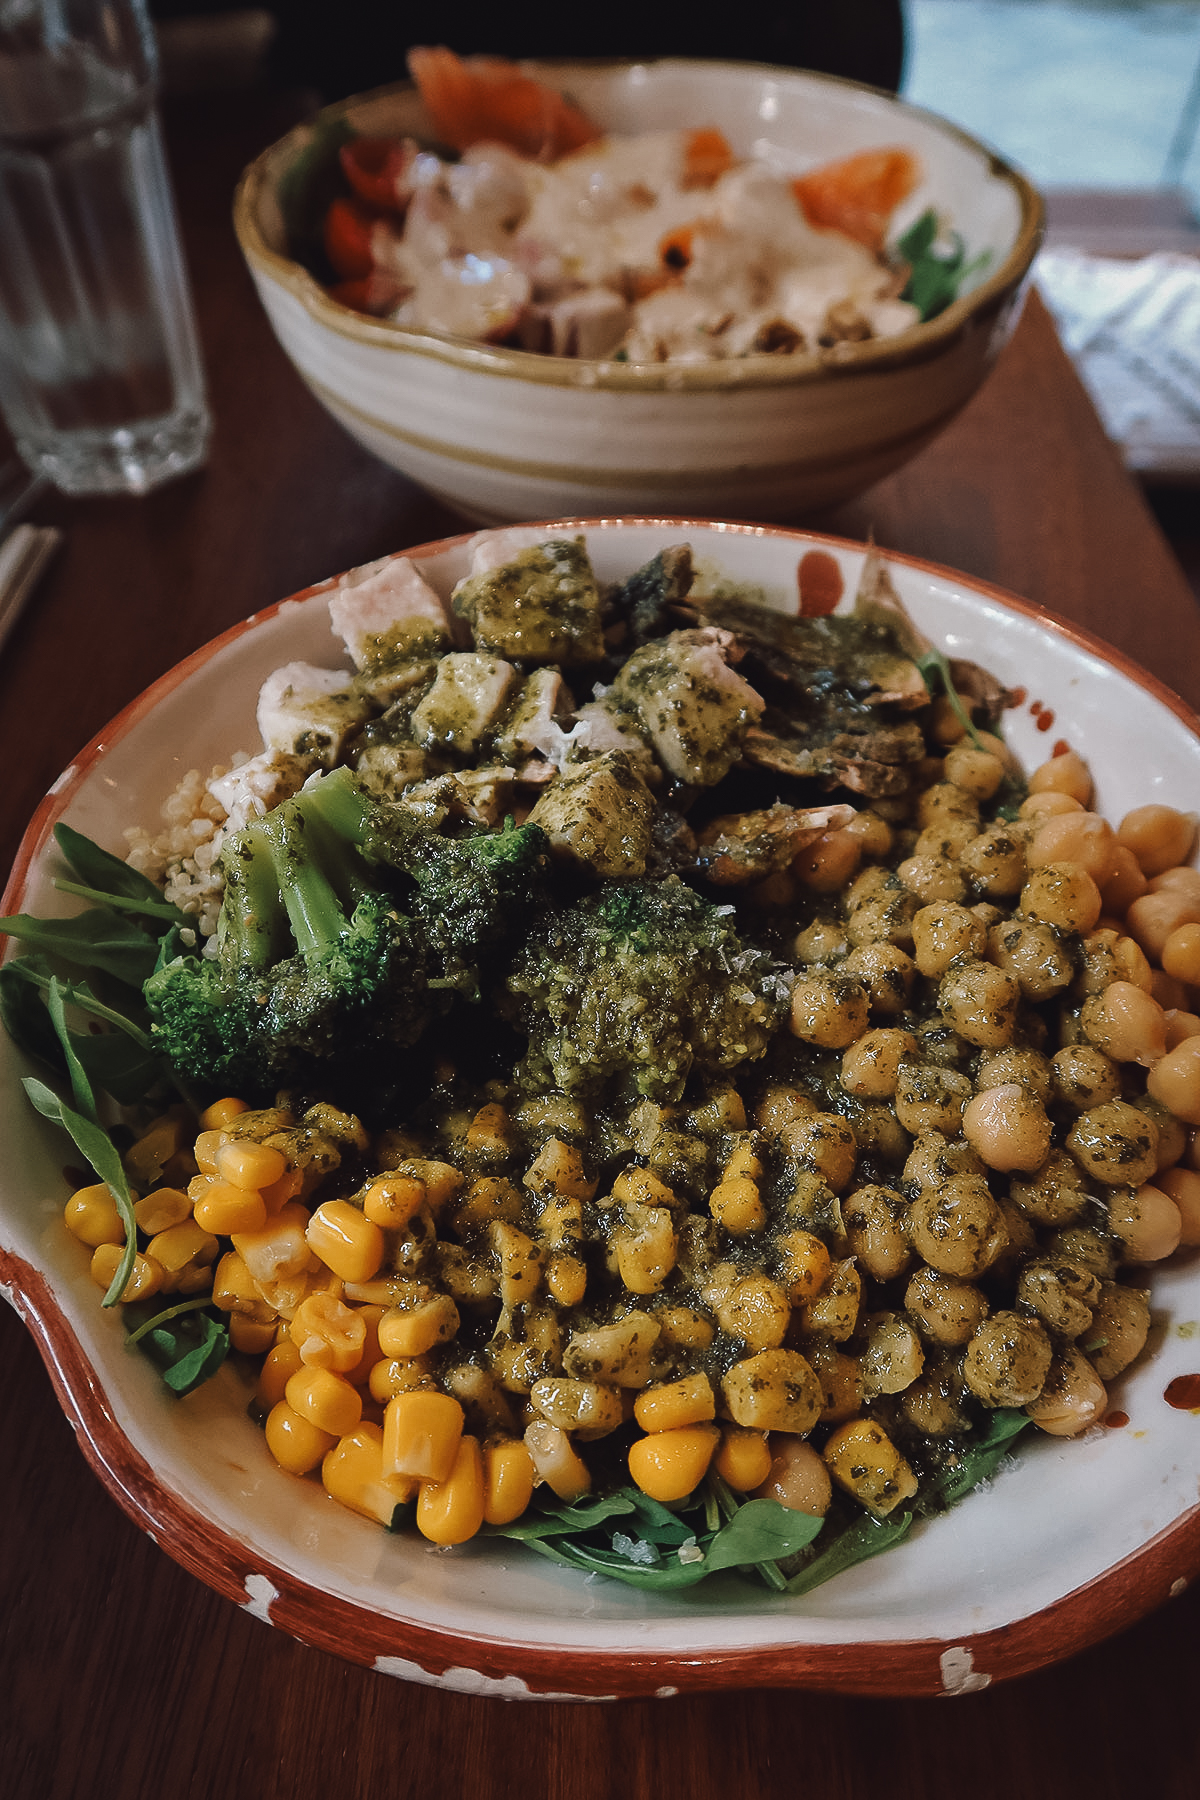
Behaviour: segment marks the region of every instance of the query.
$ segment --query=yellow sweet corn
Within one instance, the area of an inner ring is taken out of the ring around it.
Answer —
[[[284,1398],[294,1411],[311,1424],[340,1437],[354,1430],[362,1418],[362,1401],[359,1392],[343,1377],[326,1368],[303,1366],[286,1381]]]
[[[309,1246],[323,1262],[345,1281],[366,1282],[376,1275],[383,1262],[385,1243],[382,1229],[348,1201],[334,1200],[319,1205],[311,1216],[306,1233]]]
[[[148,1298],[161,1290],[164,1284],[164,1269],[155,1259],[138,1252],[134,1257],[131,1271],[120,1297],[121,1304]],[[107,1290],[116,1275],[124,1253],[123,1246],[105,1243],[98,1246],[94,1251],[90,1267],[91,1278],[100,1288]]]
[[[668,1383],[642,1390],[634,1400],[634,1417],[645,1432],[652,1433],[675,1429],[712,1420],[715,1416],[716,1402],[711,1384],[706,1374],[698,1372]]]
[[[306,1364],[344,1374],[355,1368],[361,1360],[366,1340],[366,1324],[355,1309],[346,1306],[332,1293],[319,1291],[308,1295],[297,1308],[290,1327],[292,1339],[298,1345],[302,1359]]]
[[[378,1425],[362,1422],[325,1454],[321,1466],[321,1479],[326,1491],[343,1505],[384,1525],[390,1525],[397,1507],[414,1499],[418,1485],[413,1479],[383,1474],[383,1431]]]
[[[748,1492],[760,1486],[767,1478],[771,1467],[772,1457],[765,1432],[737,1426],[726,1426],[722,1432],[721,1441],[714,1458],[713,1466],[728,1486],[738,1492]]]
[[[69,1199],[64,1209],[64,1219],[67,1227],[78,1240],[93,1249],[103,1245],[125,1245],[125,1231],[115,1200],[107,1184],[97,1183],[78,1190]]]
[[[505,1437],[488,1440],[483,1446],[484,1498],[483,1517],[488,1524],[500,1525],[512,1522],[524,1515],[532,1498],[536,1471],[529,1449],[520,1439]]]
[[[215,1175],[200,1174],[189,1185],[188,1192],[193,1204],[194,1216],[204,1229],[221,1236],[261,1230],[267,1219],[265,1203],[257,1191],[239,1188]]]
[[[665,1503],[681,1500],[693,1491],[705,1474],[719,1443],[719,1429],[713,1424],[697,1424],[672,1430],[656,1432],[636,1441],[630,1448],[628,1462],[630,1475],[635,1484],[650,1497]]]
[[[398,1394],[387,1403],[384,1416],[384,1473],[415,1477],[420,1480],[440,1482],[448,1479],[454,1466],[465,1418],[461,1405],[450,1396],[432,1389],[416,1389]]]
[[[305,1420],[284,1400],[277,1402],[268,1415],[265,1427],[268,1448],[281,1467],[294,1474],[305,1474],[317,1466],[337,1442],[336,1437]]]
[[[289,1337],[268,1349],[261,1368],[256,1389],[256,1397],[260,1405],[269,1410],[284,1398],[287,1381],[304,1366],[298,1347]]]
[[[481,1449],[478,1439],[468,1435],[460,1439],[452,1470],[443,1482],[423,1482],[418,1490],[415,1521],[419,1531],[431,1541],[445,1546],[464,1543],[477,1534],[484,1520],[484,1476]]]
[[[134,1203],[134,1215],[139,1229],[152,1237],[176,1225],[181,1224],[192,1216],[192,1203],[188,1195],[182,1190],[170,1187],[158,1187]]]
[[[214,1102],[200,1114],[199,1122],[202,1132],[216,1131],[223,1133],[236,1117],[249,1110],[246,1102],[233,1097],[226,1097]]]

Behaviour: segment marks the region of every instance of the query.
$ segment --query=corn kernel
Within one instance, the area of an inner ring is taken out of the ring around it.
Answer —
[[[328,1201],[317,1207],[310,1219],[306,1234],[310,1248],[343,1280],[355,1282],[370,1281],[383,1263],[385,1243],[381,1227],[368,1219],[348,1201]]]
[[[534,1418],[528,1425],[524,1435],[524,1442],[529,1451],[538,1479],[547,1483],[558,1498],[569,1504],[591,1489],[591,1477],[587,1466],[575,1450],[568,1433],[546,1420]]]
[[[432,1359],[427,1356],[381,1358],[371,1365],[368,1376],[368,1387],[371,1397],[381,1406],[400,1394],[414,1389],[433,1386]]]
[[[459,1329],[460,1318],[457,1307],[449,1294],[431,1294],[409,1306],[394,1306],[382,1315],[378,1327],[379,1348],[385,1356],[406,1358],[423,1355],[440,1344],[450,1341]]]
[[[213,1302],[220,1310],[239,1313],[263,1324],[274,1319],[277,1311],[264,1300],[240,1256],[233,1250],[223,1256],[217,1266],[213,1288]]]
[[[405,1160],[394,1173],[409,1176],[421,1182],[425,1189],[425,1198],[435,1218],[443,1207],[459,1193],[464,1184],[464,1176],[450,1164],[434,1160],[415,1158]]]
[[[298,1346],[288,1337],[268,1349],[259,1373],[256,1395],[259,1404],[269,1410],[284,1398],[287,1381],[304,1366]]]
[[[156,1234],[151,1240],[147,1248],[149,1254],[157,1259],[170,1274],[177,1274],[186,1264],[193,1263],[206,1267],[215,1260],[219,1250],[218,1238],[202,1229],[194,1219],[187,1219]]]
[[[614,1181],[612,1191],[616,1198],[625,1204],[639,1204],[670,1207],[675,1204],[675,1193],[648,1169],[637,1167],[631,1167],[621,1172]]]
[[[203,1132],[215,1131],[222,1132],[238,1117],[249,1109],[246,1102],[232,1097],[227,1097],[214,1102],[200,1114],[199,1123]]]
[[[276,1329],[276,1321],[261,1323],[236,1313],[229,1315],[229,1335],[231,1347],[236,1351],[250,1355],[261,1355],[271,1350],[274,1344]]]
[[[130,1178],[139,1185],[150,1185],[158,1179],[165,1164],[178,1153],[183,1142],[183,1121],[179,1115],[173,1113],[163,1115],[152,1123],[130,1148],[123,1159]]]
[[[217,1155],[221,1146],[226,1140],[226,1132],[222,1129],[209,1129],[201,1132],[194,1141],[193,1154],[198,1168],[202,1174],[213,1176],[217,1173]]]
[[[345,1506],[384,1525],[391,1525],[397,1507],[405,1505],[415,1497],[418,1484],[409,1478],[383,1475],[382,1429],[378,1425],[364,1422],[340,1440],[323,1458],[321,1468],[322,1485],[331,1496]]]
[[[79,1241],[94,1249],[102,1245],[124,1245],[126,1233],[114,1198],[106,1183],[97,1183],[76,1191],[66,1203],[64,1217],[67,1227]]]
[[[766,1214],[756,1182],[748,1176],[740,1176],[722,1181],[712,1192],[709,1204],[712,1217],[733,1235],[744,1235],[762,1228],[766,1221]]]
[[[715,1396],[708,1376],[701,1372],[685,1376],[673,1382],[645,1389],[634,1400],[634,1415],[637,1422],[647,1434],[676,1429],[712,1420],[716,1412]]]
[[[415,1521],[419,1531],[431,1541],[443,1545],[464,1543],[477,1534],[484,1520],[484,1477],[481,1450],[478,1440],[471,1435],[460,1438],[450,1475],[443,1482],[425,1481],[418,1490]]]
[[[361,1420],[362,1402],[358,1391],[343,1377],[326,1368],[304,1366],[287,1380],[284,1399],[299,1415],[311,1424],[340,1437],[354,1430]]]
[[[487,1523],[498,1525],[510,1523],[523,1515],[532,1500],[535,1477],[534,1463],[528,1448],[519,1438],[490,1439],[483,1447],[484,1489],[484,1518]]]
[[[797,1229],[781,1235],[775,1244],[779,1262],[777,1274],[780,1285],[793,1305],[805,1304],[824,1289],[832,1274],[832,1260],[827,1246],[812,1233]]]
[[[572,1255],[560,1254],[551,1258],[546,1270],[546,1287],[552,1298],[561,1306],[568,1307],[580,1304],[586,1292],[587,1276],[586,1266],[582,1260]]]
[[[304,1169],[300,1168],[288,1168],[283,1176],[277,1181],[261,1189],[261,1196],[269,1218],[278,1214],[285,1205],[302,1194],[305,1183]]]
[[[541,1253],[527,1234],[511,1223],[498,1221],[489,1228],[489,1239],[500,1268],[500,1295],[502,1306],[509,1307],[528,1302],[536,1293],[541,1284],[542,1264]]]
[[[716,1453],[713,1466],[728,1486],[738,1492],[749,1492],[758,1487],[767,1479],[771,1467],[772,1457],[765,1432],[742,1427],[730,1426],[723,1430],[721,1443]]]
[[[354,1309],[345,1306],[335,1295],[319,1291],[311,1294],[298,1306],[291,1325],[291,1334],[305,1364],[346,1374],[361,1361],[366,1338],[366,1323]]]
[[[693,1491],[703,1477],[716,1450],[720,1433],[714,1424],[697,1424],[692,1426],[657,1432],[637,1440],[630,1448],[628,1459],[630,1476],[637,1486],[650,1497],[666,1503],[682,1499]]]
[[[287,1160],[279,1148],[249,1139],[228,1138],[219,1147],[216,1158],[217,1172],[221,1179],[240,1189],[257,1192],[281,1180],[287,1171]]]
[[[591,1200],[598,1183],[586,1176],[582,1154],[579,1149],[556,1138],[550,1138],[544,1145],[523,1179],[524,1185],[536,1195],[544,1195],[553,1192],[564,1198],[580,1202]]]
[[[425,1202],[426,1192],[424,1183],[412,1176],[389,1174],[378,1178],[371,1184],[363,1198],[363,1214],[367,1220],[381,1228],[403,1229]]]
[[[160,1187],[147,1194],[134,1204],[134,1215],[139,1229],[151,1237],[189,1219],[192,1214],[192,1203],[188,1195],[178,1188]]]
[[[214,1269],[212,1264],[206,1264],[190,1261],[173,1275],[165,1276],[162,1291],[187,1295],[193,1295],[211,1290],[214,1279]]]
[[[364,1340],[359,1362],[347,1373],[347,1377],[356,1387],[365,1388],[372,1368],[382,1355],[378,1340],[378,1326],[385,1310],[382,1305],[363,1305],[355,1309],[364,1326]]]
[[[512,1145],[510,1120],[506,1109],[497,1103],[489,1103],[480,1108],[469,1125],[466,1136],[467,1150],[490,1157],[507,1155]]]
[[[306,1234],[309,1217],[306,1207],[298,1203],[290,1203],[258,1229],[231,1233],[233,1246],[245,1263],[256,1282],[268,1283],[306,1272],[310,1266],[311,1253]]]
[[[268,1448],[281,1467],[294,1474],[306,1474],[318,1464],[338,1441],[334,1435],[315,1426],[295,1412],[285,1399],[278,1402],[268,1415],[265,1427]]]
[[[387,1403],[384,1418],[384,1473],[412,1476],[423,1481],[445,1481],[452,1471],[463,1430],[465,1415],[459,1401],[434,1389],[415,1389],[399,1393]]]
[[[151,1297],[163,1288],[165,1271],[155,1259],[142,1253],[135,1253],[129,1277],[119,1297],[122,1304]],[[91,1279],[101,1288],[107,1290],[116,1275],[124,1254],[123,1247],[112,1244],[101,1244],[94,1251],[90,1267]]]
[[[266,1208],[260,1195],[255,1191],[241,1189],[214,1176],[199,1175],[190,1183],[188,1192],[193,1202],[194,1217],[203,1228],[220,1236],[241,1232],[260,1230],[266,1223]]]

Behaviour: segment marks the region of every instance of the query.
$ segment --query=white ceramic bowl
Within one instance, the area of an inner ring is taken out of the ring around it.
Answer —
[[[863,148],[904,144],[919,155],[926,179],[897,216],[898,227],[934,205],[961,235],[972,258],[986,258],[966,292],[936,319],[893,338],[799,355],[754,357],[699,366],[636,366],[556,358],[422,334],[362,316],[337,303],[287,254],[277,196],[279,182],[312,133],[302,126],[260,156],[243,177],[234,208],[239,240],[276,335],[312,391],[365,447],[471,517],[484,521],[652,510],[773,521],[793,519],[862,490],[910,458],[948,422],[979,386],[1008,333],[1041,232],[1041,202],[1024,178],[955,126],[880,92],[834,78],[754,65],[665,61],[646,64],[539,65],[547,81],[568,89],[603,126],[618,132],[712,124],[721,127],[738,153],[779,152],[797,172]],[[367,133],[431,132],[419,98],[405,85],[330,108]]]
[[[250,1612],[306,1642],[408,1679],[502,1697],[610,1697],[785,1684],[890,1694],[965,1692],[1040,1666],[1117,1629],[1163,1601],[1200,1570],[1200,1438],[1195,1417],[1164,1403],[1167,1382],[1200,1369],[1200,1263],[1192,1256],[1154,1273],[1151,1350],[1109,1396],[1130,1422],[1069,1443],[1031,1433],[1012,1465],[946,1516],[916,1526],[905,1543],[799,1599],[781,1598],[734,1574],[716,1576],[679,1596],[653,1596],[548,1563],[511,1543],[483,1542],[439,1553],[411,1534],[390,1535],[275,1466],[245,1410],[249,1390],[233,1365],[183,1402],[172,1399],[147,1361],[125,1352],[120,1321],[101,1310],[85,1251],[62,1227],[64,1142],[24,1101],[19,1055],[0,1037],[0,1287],[31,1327],[88,1460],[127,1512],[184,1566]],[[1089,755],[1101,809],[1113,817],[1150,798],[1191,807],[1200,782],[1200,722],[1161,686],[1107,649],[996,589],[912,558],[891,558],[893,577],[920,627],[953,655],[978,659],[1029,699],[1009,720],[1008,737],[1028,767],[1043,759],[1048,741],[1032,708],[1053,712],[1053,733]],[[149,821],[182,774],[255,746],[254,705],[261,679],[286,660],[338,661],[322,584],[236,627],[171,671],[111,724],[64,774],[29,827],[4,902],[5,910],[61,911],[51,827],[61,818],[116,850],[128,823]],[[794,610],[798,559],[816,547],[836,557],[850,597],[863,567],[863,547],[806,534],[689,521],[582,522],[598,575],[610,580],[683,539],[732,578],[758,586],[767,605]],[[408,552],[443,593],[467,568],[465,538]]]

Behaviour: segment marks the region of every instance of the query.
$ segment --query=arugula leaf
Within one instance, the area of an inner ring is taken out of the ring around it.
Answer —
[[[1017,1409],[996,1409],[989,1414],[982,1432],[957,1448],[953,1460],[948,1461],[930,1486],[929,1499],[938,1509],[951,1506],[982,1481],[991,1477],[1002,1459],[1008,1453],[1014,1438],[1032,1424],[1027,1414]]]
[[[158,938],[105,908],[94,908],[69,919],[43,919],[23,914],[0,919],[0,931],[79,967],[99,969],[139,990],[153,972],[158,954]]]
[[[76,1052],[66,1022],[62,990],[57,978],[52,978],[48,988],[47,1007],[55,1033],[63,1050],[74,1099],[79,1110],[90,1122],[97,1123],[97,1107],[91,1082]]]
[[[57,877],[53,882],[56,889],[112,910],[157,919],[174,926],[187,923],[185,916],[171,903],[159,898],[154,901],[131,897],[110,895],[102,890]]]
[[[44,1117],[64,1128],[97,1175],[110,1188],[125,1230],[126,1240],[123,1256],[103,1301],[106,1308],[117,1303],[127,1283],[136,1251],[136,1223],[133,1211],[133,1200],[118,1150],[106,1131],[95,1121],[67,1106],[50,1087],[33,1077],[24,1077],[22,1084],[33,1106]]]
[[[931,693],[934,691],[933,678],[939,682],[955,716],[976,749],[983,750],[985,747],[955,686],[949,661],[944,652],[936,648],[931,648],[917,659],[917,665]]]
[[[130,1329],[125,1348],[143,1350],[155,1364],[167,1386],[181,1398],[211,1378],[224,1361],[230,1345],[228,1322],[213,1315],[209,1295],[154,1312],[153,1301],[124,1308],[123,1319]]]

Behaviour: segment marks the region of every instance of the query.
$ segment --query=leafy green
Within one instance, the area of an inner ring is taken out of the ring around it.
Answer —
[[[957,691],[952,675],[949,660],[941,649],[932,648],[916,659],[917,665],[931,693],[935,691],[935,682],[940,685],[956,717],[976,749],[985,749],[968,710]]]
[[[283,173],[278,184],[278,196],[289,252],[323,282],[334,278],[323,249],[324,218],[332,201],[350,192],[338,155],[343,145],[358,135],[344,117],[318,120],[306,145]]]
[[[86,982],[61,982],[64,1003],[113,1028],[102,1032],[69,1032],[69,1042],[93,1084],[104,1088],[120,1106],[135,1104],[162,1075],[162,1064],[147,1028],[148,1018],[139,998],[130,990],[131,1013],[102,1001]],[[62,1074],[68,1071],[63,1046],[40,996],[48,992],[54,974],[45,958],[35,955],[8,962],[0,971],[0,1020],[16,1045]]]
[[[142,1349],[156,1365],[164,1382],[181,1398],[211,1378],[226,1358],[230,1342],[227,1322],[214,1315],[208,1295],[155,1312],[153,1301],[125,1307],[123,1317],[129,1332],[125,1347]]]
[[[991,254],[985,251],[968,264],[963,239],[957,232],[951,233],[949,246],[940,241],[940,222],[936,211],[931,208],[922,213],[895,244],[895,255],[909,267],[909,276],[901,297],[918,308],[922,322],[936,317],[954,301],[967,278],[987,266]]]
[[[85,969],[98,969],[138,989],[155,970],[159,939],[105,907],[95,907],[69,919],[43,919],[24,914],[0,918],[0,930],[37,950]]]
[[[129,1278],[136,1252],[136,1223],[133,1211],[133,1199],[118,1150],[108,1134],[95,1118],[67,1106],[50,1087],[33,1077],[24,1077],[22,1084],[32,1104],[42,1116],[64,1128],[98,1177],[107,1184],[114,1198],[126,1235],[124,1254],[102,1303],[107,1307],[117,1303]]]
[[[907,1535],[915,1517],[912,1512],[907,1511],[881,1520],[865,1513],[830,1538],[829,1544],[787,1580],[786,1592],[794,1596],[803,1595],[859,1563],[890,1549]]]
[[[929,1510],[941,1510],[954,1504],[979,1483],[992,1476],[1001,1460],[1010,1450],[1013,1439],[1032,1423],[1027,1414],[1019,1409],[996,1409],[988,1414],[982,1430],[971,1439],[959,1445],[930,1485],[926,1503]]]
[[[105,897],[105,903],[127,902],[143,906],[155,916],[168,916],[176,923],[187,923],[186,917],[180,910],[164,900],[160,889],[150,879],[121,859],[64,823],[59,823],[54,829],[55,840],[64,858],[85,888]],[[75,891],[66,882],[57,882],[67,891]]]

